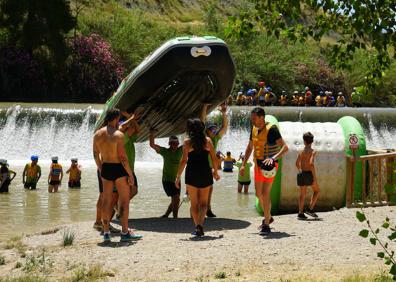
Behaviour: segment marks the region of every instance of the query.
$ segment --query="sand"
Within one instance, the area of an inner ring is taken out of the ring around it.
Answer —
[[[356,209],[344,209],[318,214],[322,220],[298,221],[295,214],[275,216],[275,221],[272,225],[273,233],[266,237],[259,236],[257,228],[261,223],[261,218],[230,219],[222,218],[207,219],[205,226],[205,237],[198,239],[190,236],[193,226],[190,218],[173,219],[149,218],[130,219],[130,226],[137,229],[137,233],[144,235],[144,239],[128,244],[119,242],[119,236],[112,237],[112,243],[108,246],[104,246],[100,234],[92,228],[93,221],[60,226],[52,232],[48,231],[44,234],[34,234],[22,237],[22,241],[27,247],[26,257],[22,258],[16,249],[1,249],[0,253],[5,259],[5,265],[0,266],[0,277],[13,277],[26,274],[26,261],[32,257],[45,257],[46,267],[27,273],[31,276],[35,273],[43,274],[49,281],[56,281],[73,276],[80,267],[88,268],[99,264],[108,275],[102,279],[110,281],[198,281],[217,280],[216,277],[223,276],[228,281],[277,281],[289,279],[335,281],[356,273],[365,274],[379,273],[386,268],[382,260],[375,256],[380,247],[371,245],[368,240],[358,236],[359,231],[366,226],[355,219]],[[396,207],[385,207],[364,209],[374,227],[381,225],[387,215],[396,224]],[[64,230],[72,230],[76,233],[73,245],[66,247],[61,246]],[[16,262],[20,262],[22,267],[15,268]],[[394,243],[391,248],[396,249]]]

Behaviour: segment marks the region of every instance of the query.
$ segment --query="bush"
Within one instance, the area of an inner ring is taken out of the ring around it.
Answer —
[[[112,92],[116,90],[124,75],[124,69],[118,58],[114,55],[110,44],[96,34],[92,34],[88,36],[81,35],[71,42],[72,55],[68,63],[66,78],[69,88],[69,99],[74,101],[85,102],[95,101],[100,102],[105,102]]]
[[[47,88],[45,76],[43,69],[43,65],[30,54],[24,50],[20,50],[12,46],[8,46],[0,49],[0,101],[15,101],[17,100],[32,101],[45,98],[47,93]]]

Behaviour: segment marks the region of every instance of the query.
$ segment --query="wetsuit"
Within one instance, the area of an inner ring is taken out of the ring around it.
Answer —
[[[209,151],[203,150],[197,151],[195,150],[188,153],[188,159],[186,168],[185,179],[185,184],[193,186],[197,188],[204,188],[213,185],[213,179],[211,167],[210,168],[208,159],[209,155]]]

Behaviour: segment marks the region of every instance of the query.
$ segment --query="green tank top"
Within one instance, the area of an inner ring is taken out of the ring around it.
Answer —
[[[132,171],[134,171],[135,157],[135,147],[134,143],[135,143],[138,137],[138,135],[136,134],[131,135],[133,136],[129,136],[126,132],[124,135],[124,145],[127,157],[128,157],[128,162],[130,167]]]

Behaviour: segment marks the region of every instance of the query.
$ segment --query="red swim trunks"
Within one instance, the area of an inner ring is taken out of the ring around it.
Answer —
[[[254,167],[254,173],[255,181],[258,182],[264,182],[271,183],[274,181],[276,174],[274,177],[268,178],[264,176],[261,170],[258,166],[257,163]],[[276,172],[278,169],[278,164],[276,161],[275,164]]]

